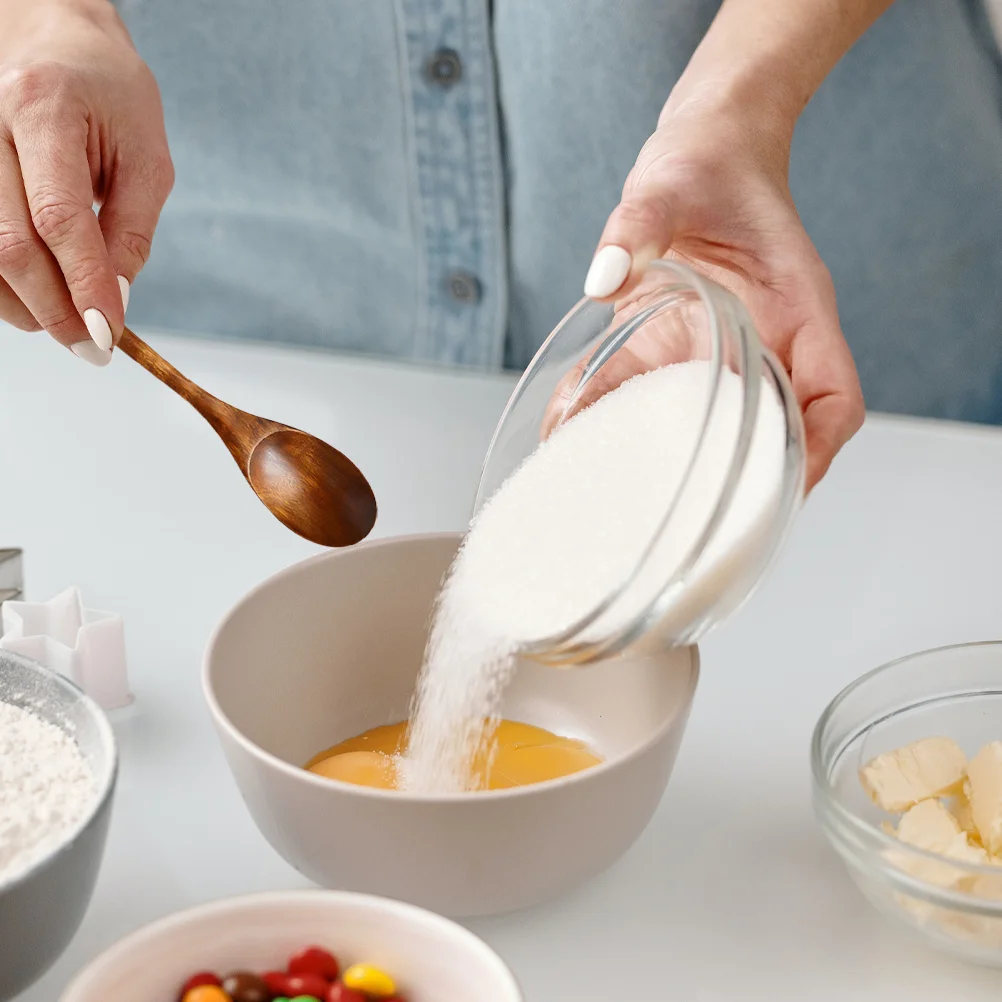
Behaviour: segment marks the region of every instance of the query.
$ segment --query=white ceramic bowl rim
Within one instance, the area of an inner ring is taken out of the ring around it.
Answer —
[[[211,635],[203,658],[202,679],[203,693],[211,713],[231,738],[253,756],[290,776],[318,787],[328,789],[333,785],[342,791],[364,797],[423,803],[478,802],[536,795],[554,788],[572,785],[619,766],[638,757],[661,740],[664,733],[676,725],[677,713],[668,715],[647,739],[627,753],[570,775],[525,786],[496,790],[443,794],[427,794],[395,790],[386,790],[349,783],[315,774],[291,764],[256,745],[233,724],[216,699],[211,678],[213,653],[220,635],[244,603],[282,579],[312,565],[337,558],[343,553],[389,545],[432,539],[460,538],[459,532],[422,533],[365,540],[346,551],[331,551],[309,557],[273,574],[239,599],[224,616]],[[700,662],[698,647],[688,647],[690,654],[690,675],[684,697],[677,703],[680,711],[691,704],[699,676]]]
[[[0,879],[0,895],[30,880],[62,853],[68,850],[76,840],[89,826],[105,805],[114,788],[118,767],[118,750],[113,730],[107,717],[95,701],[73,682],[64,676],[28,658],[4,650],[3,655],[28,667],[41,676],[52,680],[59,686],[72,692],[96,724],[106,756],[107,766],[102,776],[97,777],[98,787],[91,809],[57,846],[26,869],[8,880]]]
[[[822,736],[832,716],[846,700],[880,674],[925,656],[973,648],[1002,648],[1002,641],[977,641],[932,648],[899,657],[867,672],[846,686],[825,708],[814,729],[811,745],[811,764],[814,785],[826,806],[846,827],[875,841],[877,845],[905,857],[942,862],[944,857],[903,842],[845,807],[832,791],[830,776],[826,774],[822,760]],[[881,866],[888,873],[893,872],[895,882],[910,894],[934,904],[945,905],[974,913],[995,916],[1002,914],[1002,901],[994,901],[963,892],[943,888],[898,869]],[[998,879],[1002,873],[998,866],[963,862],[950,859],[950,868],[977,876],[989,875]]]
[[[331,904],[366,908],[425,925],[449,938],[457,939],[491,966],[515,998],[523,998],[521,990],[512,972],[496,952],[477,936],[466,928],[431,911],[392,899],[352,892],[319,890],[309,890],[262,892],[225,898],[173,913],[139,928],[116,942],[93,960],[75,977],[60,1002],[78,1002],[86,998],[87,982],[102,969],[116,965],[119,959],[132,951],[193,920],[216,916],[223,920],[231,911],[258,906],[294,906],[298,901],[309,900]]]

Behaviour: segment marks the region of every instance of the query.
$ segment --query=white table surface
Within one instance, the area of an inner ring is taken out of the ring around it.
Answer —
[[[852,677],[894,656],[952,642],[998,637],[1002,630],[1002,431],[873,417],[809,502],[776,568],[743,613],[703,643],[703,677],[687,735],[662,807],[638,844],[606,874],[562,900],[522,914],[468,923],[509,961],[531,1002],[605,1002],[628,998],[693,1002],[997,1001],[1002,975],[937,956],[872,914],[821,837],[810,808],[808,746],[814,722],[827,701]],[[202,649],[215,622],[252,584],[314,551],[266,515],[202,419],[122,355],[106,370],[91,369],[40,335],[0,330],[0,545],[25,548],[28,596],[38,601],[76,583],[90,606],[120,611],[125,620],[136,705],[115,721],[123,764],[108,849],[96,894],[81,930],[63,958],[20,1002],[52,1002],[83,962],[141,923],[194,903],[247,891],[306,886],[258,834],[237,794],[200,699],[199,672]],[[513,381],[507,378],[448,374],[275,349],[152,339],[185,372],[233,403],[320,434],[349,453],[369,476],[380,502],[379,535],[462,527],[489,437]]]

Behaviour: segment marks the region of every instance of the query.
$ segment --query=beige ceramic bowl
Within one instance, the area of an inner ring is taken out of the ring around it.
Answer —
[[[371,727],[400,720],[407,716],[435,595],[458,544],[457,534],[382,540],[323,555],[284,570],[249,594],[227,615],[209,644],[204,669],[205,693],[229,763],[254,820],[277,852],[317,884],[396,897],[457,917],[511,911],[547,899],[606,868],[628,848],[647,825],[667,785],[699,676],[696,648],[632,656],[566,672],[525,663],[507,693],[504,715],[589,741],[607,760],[603,765],[566,778],[511,790],[433,797],[352,786],[307,773],[300,767],[318,751]]]
[[[299,891],[261,894],[222,900],[172,915],[132,933],[107,950],[81,972],[62,996],[60,1002],[175,1002],[180,985],[194,972],[209,970],[223,976],[237,970],[283,969],[290,955],[308,945],[316,944],[332,950],[344,964],[371,962],[392,974],[409,1002],[524,1002],[518,986],[503,962],[477,937],[446,919],[402,903],[360,895],[320,891]]]

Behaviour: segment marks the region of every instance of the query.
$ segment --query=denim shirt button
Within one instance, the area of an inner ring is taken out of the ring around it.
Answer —
[[[475,304],[480,301],[482,293],[481,283],[477,277],[466,271],[456,270],[447,277],[447,286],[449,294],[455,302],[463,304]]]
[[[425,66],[425,76],[429,82],[444,88],[448,88],[459,82],[462,75],[462,64],[458,54],[454,49],[444,48],[437,51],[430,56]]]

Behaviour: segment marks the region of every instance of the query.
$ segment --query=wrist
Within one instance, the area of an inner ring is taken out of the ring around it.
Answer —
[[[113,4],[108,0],[0,0],[0,62],[29,63],[48,61],[74,63],[86,58],[97,40],[109,37],[131,44],[131,40]]]
[[[753,67],[720,67],[699,65],[694,58],[672,91],[663,108],[659,124],[671,119],[684,118],[714,119],[739,124],[743,133],[756,138],[764,145],[789,150],[797,120],[810,97],[794,85]]]
[[[715,155],[742,162],[747,167],[756,167],[786,183],[794,128],[798,115],[796,111],[767,88],[756,86],[749,80],[731,72],[695,74],[681,78],[663,107],[658,128],[683,129],[686,134],[702,136],[700,146],[717,151]]]
[[[665,105],[664,115],[686,114],[695,109],[744,115],[761,134],[789,143],[799,116],[832,68],[891,2],[890,0],[725,0]]]
[[[0,24],[6,32],[12,30],[20,30],[45,29],[67,17],[82,18],[100,24],[106,23],[112,18],[117,19],[117,13],[110,0],[0,0]]]

